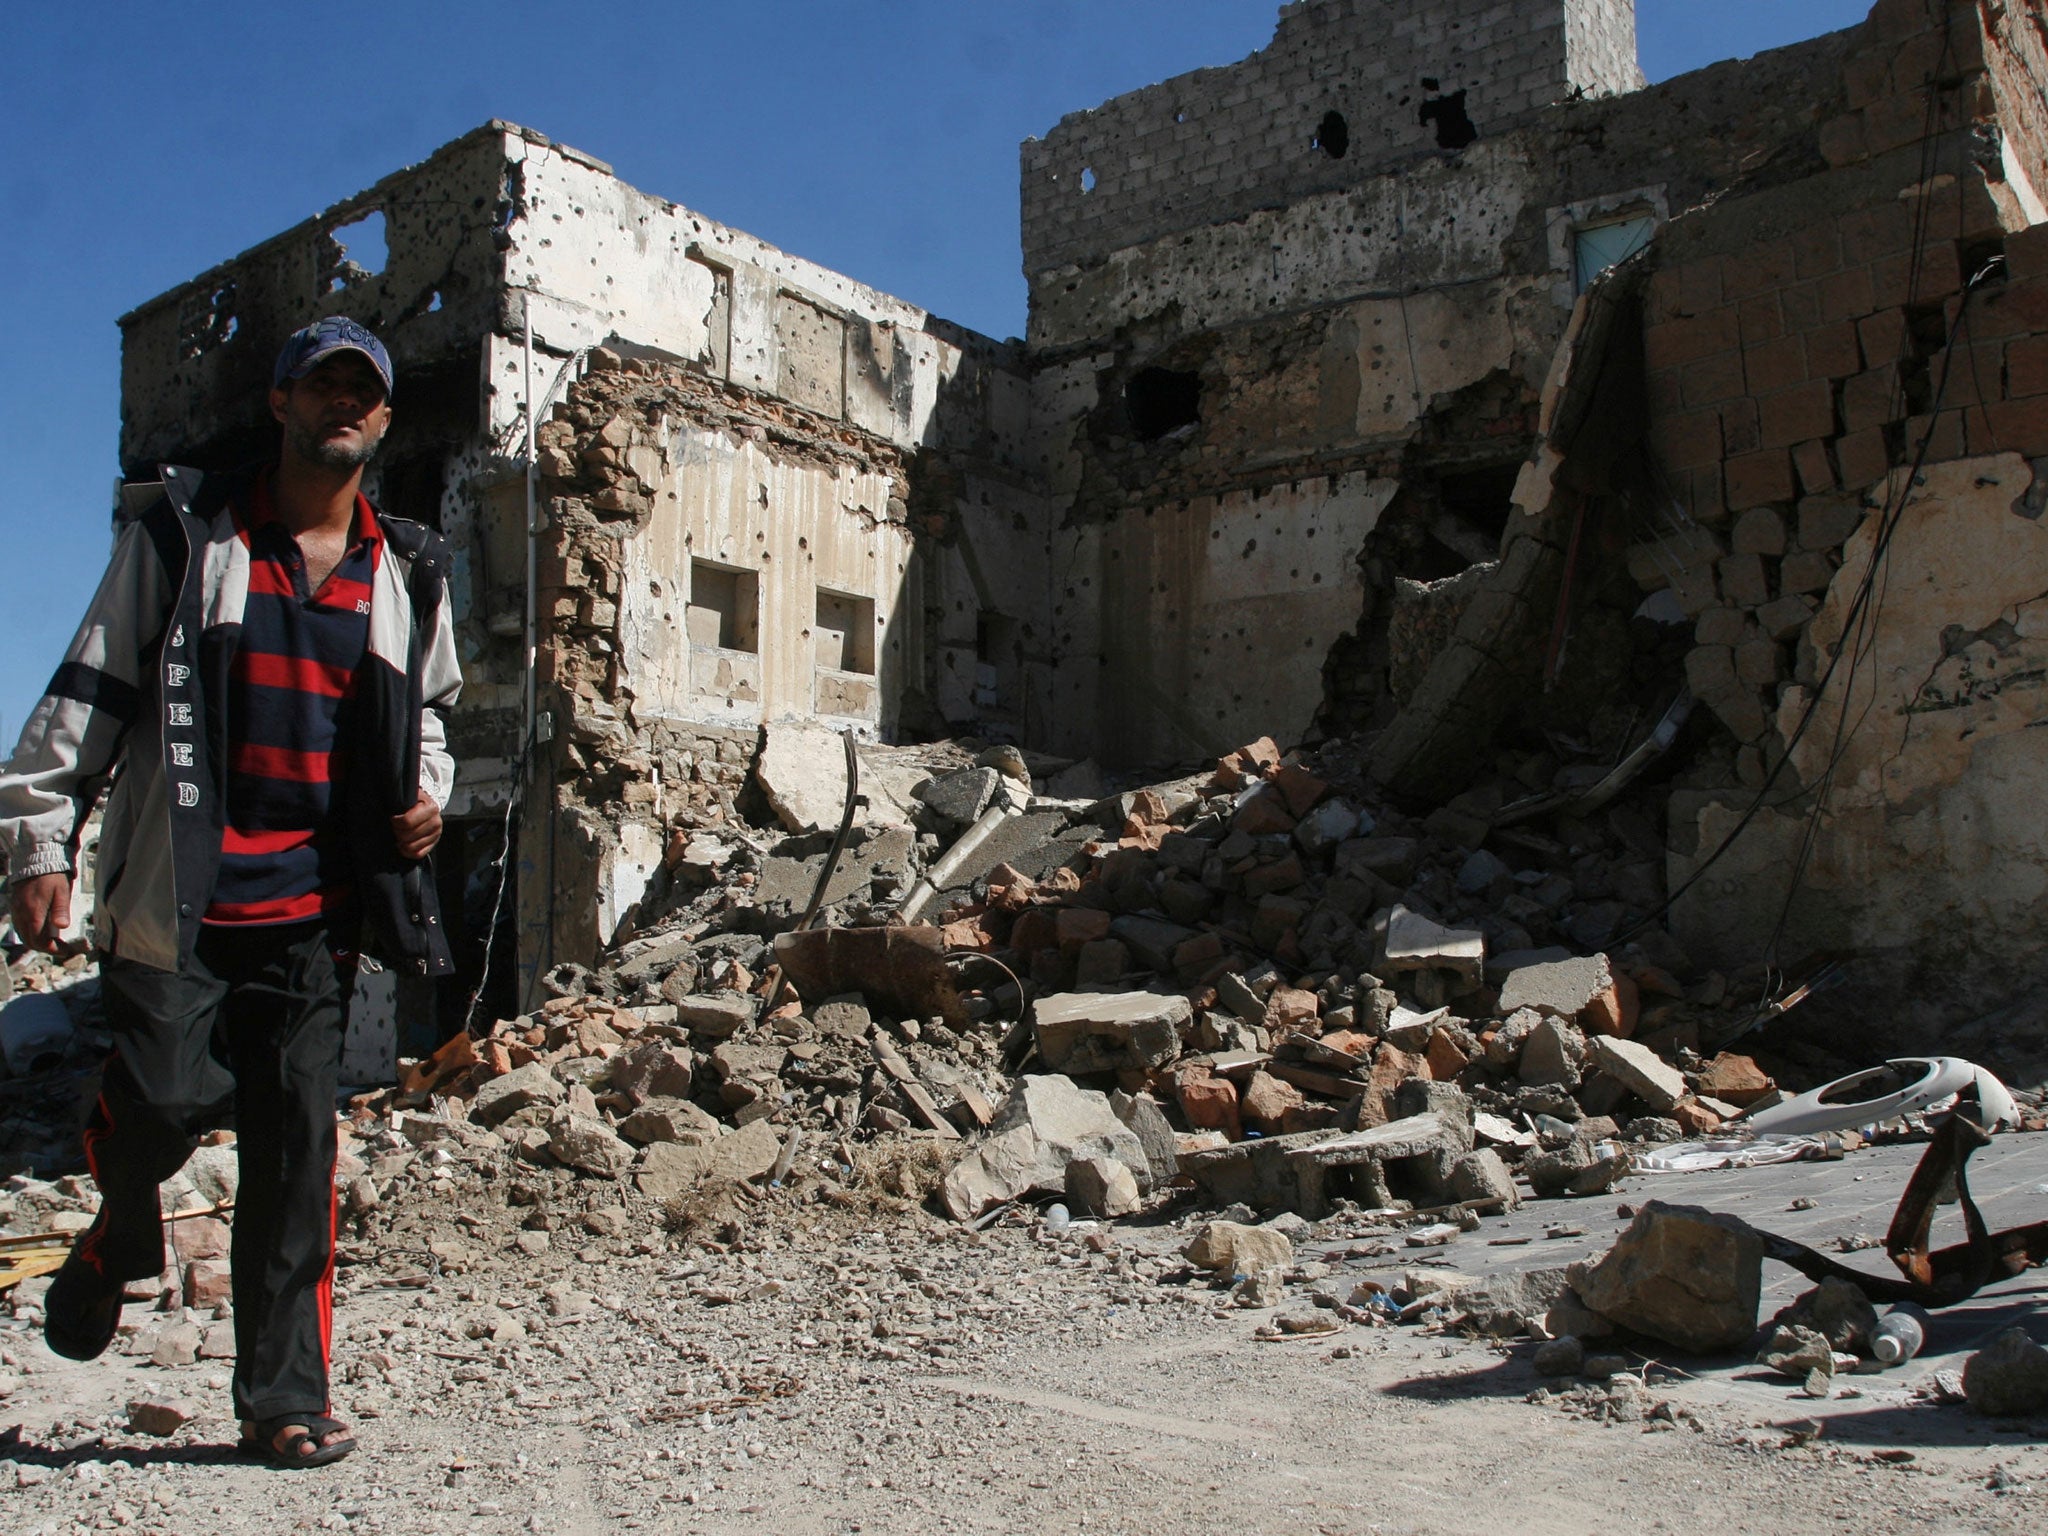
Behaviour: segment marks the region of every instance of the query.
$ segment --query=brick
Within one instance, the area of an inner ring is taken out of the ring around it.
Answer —
[[[1769,600],[1771,594],[1768,574],[1762,557],[1755,554],[1731,554],[1718,563],[1717,571],[1719,591],[1723,602],[1736,607],[1749,608]]]
[[[2013,341],[2007,347],[2005,357],[2005,394],[2008,398],[2021,399],[2048,393],[2048,336],[2032,336]]]
[[[1808,382],[1758,398],[1757,403],[1761,432],[1761,445],[1765,448],[1789,448],[1795,443],[1832,436],[1836,430],[1834,388],[1830,381],[1823,379]]]
[[[1843,383],[1841,416],[1844,431],[1852,433],[1889,423],[1904,414],[1903,399],[1899,391],[1899,371],[1896,363],[1856,375]]]
[[[1953,241],[1930,240],[1916,258],[1912,252],[1897,252],[1872,260],[1870,268],[1874,307],[1930,302],[1961,290],[1962,280],[1958,255]]]
[[[1840,547],[1860,527],[1866,510],[1856,502],[1838,496],[1817,496],[1803,499],[1798,506],[1798,544],[1802,550],[1816,552],[1832,551]]]
[[[1906,424],[1905,437],[1906,454],[1909,461],[1920,459],[1925,442],[1924,460],[1930,464],[1968,457],[1969,449],[1963,410],[1946,409],[1937,416],[1921,415],[1910,418]]]
[[[1724,457],[1733,457],[1757,451],[1762,446],[1757,404],[1756,400],[1746,396],[1724,402],[1720,408],[1721,437]]]
[[[1863,136],[1867,152],[1873,156],[1919,142],[1924,134],[1927,121],[1927,103],[1923,92],[1915,90],[1880,97],[1863,108]]]
[[[1717,605],[1702,611],[1696,622],[1694,643],[1699,646],[1734,646],[1745,642],[1754,635],[1754,622],[1747,610],[1723,605]]]
[[[1836,443],[1836,455],[1843,487],[1848,490],[1860,490],[1881,480],[1889,473],[1892,463],[1884,432],[1881,427],[1873,427],[1848,433]]]
[[[1843,67],[1843,81],[1846,99],[1851,108],[1860,108],[1890,91],[1890,59],[1887,52],[1874,50],[1856,54],[1845,61]]]
[[[1660,415],[1653,419],[1650,435],[1652,449],[1667,470],[1688,469],[1719,461],[1724,452],[1720,417],[1716,411],[1708,409],[1673,415]]]
[[[1742,353],[1730,351],[1712,357],[1701,359],[1685,370],[1681,382],[1682,397],[1688,409],[1708,406],[1744,394],[1747,390]]]
[[[1778,298],[1787,333],[1807,331],[1821,324],[1819,278],[1796,283],[1780,291]]]
[[[1737,306],[1739,338],[1745,349],[1779,338],[1784,334],[1784,324],[1776,289],[1769,293],[1743,300]]]
[[[1730,459],[1724,466],[1724,494],[1729,505],[1737,510],[1768,503],[1793,501],[1795,494],[1790,452],[1781,448],[1764,450]]]
[[[1836,222],[1845,264],[1867,263],[1880,257],[1906,251],[1913,246],[1916,230],[1911,214],[1895,201],[1862,207],[1840,216]]]
[[[1945,388],[1944,399],[1947,404],[1957,406],[1980,403],[2018,392],[2009,389],[2007,382],[2008,343],[2002,339],[1977,342],[1951,349],[1930,362],[1930,377]]]
[[[1722,286],[1724,301],[1737,301],[1761,295],[1788,285],[1796,278],[1790,249],[1781,244],[1761,244],[1740,255],[1725,257],[1722,262]]]
[[[1715,257],[1690,261],[1677,268],[1681,309],[1688,314],[1699,315],[1719,308],[1723,302],[1720,258]]]
[[[1795,472],[1802,493],[1809,495],[1829,491],[1835,487],[1836,478],[1826,442],[1815,440],[1794,445],[1792,452]]]
[[[1739,336],[1735,310],[1723,307],[1650,326],[1645,332],[1645,354],[1647,365],[1652,369],[1690,364],[1738,346]]]
[[[1868,157],[1862,112],[1855,111],[1834,117],[1822,124],[1818,134],[1818,150],[1829,167],[1842,167],[1856,163]]]
[[[1660,323],[1689,314],[1681,300],[1681,286],[1678,271],[1673,268],[1663,268],[1654,273],[1646,284],[1644,305],[1646,322],[1653,324]]]
[[[2017,452],[2028,457],[2048,456],[2048,395],[2037,395],[2026,399],[1995,401],[1984,407],[1993,447],[1998,450]]]
[[[1735,648],[1734,657],[1737,680],[1750,689],[1768,688],[1777,681],[1781,671],[1781,656],[1779,647],[1771,640],[1760,636]],[[1759,614],[1771,606],[1765,603]]]
[[[2048,277],[2034,277],[2021,280],[2009,280],[2002,290],[1973,304],[1971,325],[1976,328],[1979,316],[1987,316],[1994,325],[2002,326],[2005,335],[2022,335],[2048,332]],[[1978,334],[1991,334],[1988,328]]]
[[[1862,318],[1855,325],[1864,368],[1878,368],[1908,356],[1910,338],[1903,308],[1893,307]]]
[[[1763,394],[1788,388],[1807,379],[1805,347],[1803,337],[1785,336],[1746,347],[1743,353],[1744,382],[1750,393]]]
[[[1793,255],[1795,276],[1803,281],[1828,275],[1842,266],[1838,232],[1832,222],[1818,222],[1795,232],[1788,241]]]
[[[1647,374],[1645,382],[1645,398],[1652,417],[1682,411],[1682,369],[1661,369]]]
[[[1685,489],[1687,508],[1695,520],[1707,526],[1718,526],[1727,520],[1723,467],[1719,463],[1697,467],[1691,471]]]
[[[1826,554],[1818,551],[1802,551],[1787,556],[1780,564],[1779,583],[1780,591],[1788,595],[1808,594],[1825,591],[1832,579],[1835,564]]]
[[[2008,233],[2004,242],[2008,279],[2048,278],[2048,222]]]
[[[1864,265],[1845,269],[1819,281],[1817,285],[1821,322],[1827,322],[1857,319],[1876,308],[1869,270]]]
[[[1819,326],[1804,334],[1807,376],[1811,378],[1845,378],[1861,370],[1864,365],[1858,328],[1855,322],[1845,320]]]
[[[1736,518],[1730,533],[1731,551],[1736,554],[1751,554],[1775,557],[1783,554],[1787,546],[1785,519],[1777,508],[1768,505],[1755,507],[1743,512]]]

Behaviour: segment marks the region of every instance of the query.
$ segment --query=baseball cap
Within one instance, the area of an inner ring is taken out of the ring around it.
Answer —
[[[286,380],[302,378],[324,359],[337,351],[348,350],[359,352],[369,360],[382,380],[387,396],[393,392],[393,369],[389,355],[383,343],[365,327],[345,316],[330,316],[294,332],[279,353],[273,371],[273,388],[281,386]]]

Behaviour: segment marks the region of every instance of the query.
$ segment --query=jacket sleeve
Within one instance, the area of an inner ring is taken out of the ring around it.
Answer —
[[[149,690],[143,685],[144,650],[160,631],[172,604],[169,576],[141,519],[121,530],[108,567],[78,629],[38,705],[28,717],[12,757],[0,769],[0,845],[6,848],[12,880],[75,871],[76,845],[84,821]]]
[[[421,787],[437,806],[445,808],[453,788],[456,768],[448,747],[443,711],[453,706],[460,694],[462,683],[446,593],[434,606],[429,632],[422,636],[422,707],[420,773]]]

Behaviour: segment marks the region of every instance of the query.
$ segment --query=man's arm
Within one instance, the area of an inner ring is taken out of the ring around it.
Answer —
[[[403,858],[422,859],[437,844],[442,833],[442,812],[454,787],[455,765],[448,749],[443,711],[454,704],[460,693],[462,682],[445,591],[435,608],[422,644],[423,704],[421,719],[420,788],[417,802],[408,812],[393,818],[393,831]]]
[[[33,946],[49,947],[69,920],[69,881],[75,870],[76,843],[84,818],[142,705],[142,649],[161,628],[171,604],[170,579],[139,520],[121,530],[107,570],[69,647],[0,775],[0,843],[8,849],[11,912],[18,935]]]

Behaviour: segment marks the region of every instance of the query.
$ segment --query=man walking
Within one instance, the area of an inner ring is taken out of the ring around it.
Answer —
[[[356,322],[334,316],[293,334],[276,360],[268,403],[283,432],[276,461],[227,477],[166,467],[161,497],[119,532],[111,561],[80,628],[0,777],[0,841],[8,849],[13,926],[30,947],[53,947],[67,924],[81,824],[111,777],[97,860],[96,922],[107,1022],[115,1042],[84,1144],[103,1203],[46,1295],[46,1341],[59,1355],[90,1360],[116,1335],[124,1284],[162,1271],[164,1236],[157,1186],[186,1162],[202,1129],[233,1103],[240,1171],[232,1244],[236,1401],[245,1448],[289,1468],[336,1461],[356,1444],[329,1406],[337,1077],[358,944],[411,975],[442,976],[452,969],[425,860],[438,838],[453,771],[439,714],[461,686],[445,598],[446,544],[429,529],[377,513],[359,483],[391,420],[392,366],[382,342]]]

